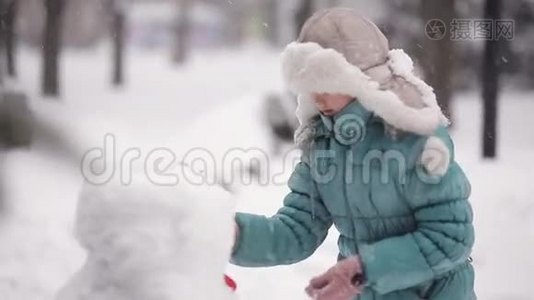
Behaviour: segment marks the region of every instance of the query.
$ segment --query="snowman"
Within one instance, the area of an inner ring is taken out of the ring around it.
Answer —
[[[233,284],[229,278],[223,274],[230,256],[234,237],[234,203],[228,193],[218,186],[197,186],[181,182],[178,186],[159,186],[149,183],[131,185],[111,184],[96,186],[88,184],[84,186],[80,195],[77,212],[76,233],[78,240],[87,253],[86,261],[82,267],[57,294],[56,300],[158,300],[207,299],[230,300],[237,298],[229,286]]]

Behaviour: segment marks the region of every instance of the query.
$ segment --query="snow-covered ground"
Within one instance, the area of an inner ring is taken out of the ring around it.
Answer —
[[[89,52],[67,52],[62,66],[63,96],[60,102],[39,97],[39,56],[27,50],[23,51],[19,60],[21,77],[16,84],[28,91],[37,115],[66,141],[62,144],[41,137],[31,150],[18,150],[7,153],[5,166],[8,207],[8,214],[0,219],[0,300],[48,300],[82,264],[86,254],[73,238],[74,211],[82,179],[78,166],[81,154],[93,147],[101,147],[106,133],[114,134],[118,153],[137,148],[144,157],[153,149],[164,147],[173,151],[179,158],[194,147],[208,148],[219,162],[226,150],[253,147],[269,150],[270,142],[259,112],[262,97],[268,92],[281,90],[277,52],[256,46],[235,50],[199,53],[186,67],[171,67],[167,53],[131,53],[128,60],[128,83],[125,88],[116,90],[108,86],[109,62],[105,47]],[[476,282],[479,298],[485,300],[532,299],[528,273],[534,268],[534,258],[531,254],[534,243],[534,187],[528,175],[534,174],[534,164],[529,159],[534,152],[534,135],[529,130],[534,124],[534,93],[520,93],[509,91],[501,96],[498,160],[489,162],[480,159],[480,138],[481,108],[478,94],[468,93],[458,95],[455,104],[455,126],[452,131],[456,144],[456,157],[467,173],[473,185],[472,201],[476,215],[477,242],[473,257],[477,272]],[[311,258],[296,265],[252,270],[228,265],[227,273],[237,280],[240,299],[306,299],[303,290],[308,280],[333,264],[337,255],[337,233],[333,229],[327,240]],[[268,214],[274,213],[280,205],[287,189],[284,184],[272,183],[239,185],[235,189],[239,210]],[[271,173],[281,170],[286,178],[291,169],[283,164],[283,158],[270,156]]]

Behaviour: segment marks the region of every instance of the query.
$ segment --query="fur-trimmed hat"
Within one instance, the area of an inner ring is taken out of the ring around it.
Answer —
[[[307,129],[319,112],[311,100],[312,93],[323,93],[342,94],[355,97],[366,109],[382,119],[388,128],[393,131],[404,131],[426,136],[431,136],[439,126],[447,126],[448,122],[437,103],[433,89],[413,73],[414,67],[411,58],[401,49],[390,50],[387,39],[374,23],[350,9],[333,8],[318,12],[306,21],[297,41],[288,45],[282,54],[282,68],[284,79],[291,90],[298,95],[298,107],[296,112],[300,125],[295,134],[295,139],[298,144],[309,139],[309,134],[313,131]]]

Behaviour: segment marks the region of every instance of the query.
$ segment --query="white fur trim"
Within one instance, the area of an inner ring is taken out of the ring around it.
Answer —
[[[424,167],[428,174],[435,176],[443,176],[447,171],[449,167],[450,161],[450,154],[449,150],[443,141],[439,138],[435,136],[432,136],[427,139],[423,151],[420,156],[420,162]]]
[[[297,97],[297,102],[296,115],[298,120],[300,124],[304,124],[308,123],[309,120],[320,113],[318,109],[317,109],[315,105],[310,105],[312,98],[307,95],[302,94]]]
[[[356,97],[365,108],[382,118],[389,124],[398,129],[422,135],[431,135],[446,120],[438,106],[432,89],[412,73],[413,67],[411,60],[407,61],[406,57],[400,56],[398,50],[391,55],[396,61],[396,66],[402,63],[403,68],[398,68],[399,76],[407,76],[407,80],[414,83],[422,94],[427,107],[419,109],[408,106],[393,92],[385,90],[381,90],[378,83],[372,80],[357,67],[349,63],[342,54],[332,49],[325,49],[315,43],[300,43],[294,42],[289,44],[282,54],[282,68],[284,79],[292,91],[300,95],[304,95],[299,102],[300,111],[309,113],[314,112],[313,108],[305,108],[305,106],[313,106],[308,96],[314,93],[335,93],[344,94]],[[303,114],[298,116],[302,126],[308,120],[309,116]]]
[[[388,54],[388,64],[392,73],[403,78],[408,82],[415,86],[421,95],[423,101],[427,107],[432,107],[441,114],[440,123],[445,126],[449,125],[449,121],[446,116],[442,114],[441,109],[438,104],[433,88],[431,87],[413,73],[414,68],[412,59],[401,49],[392,49]]]
[[[297,107],[295,113],[299,123],[299,126],[296,130],[294,134],[294,140],[297,145],[304,145],[313,135],[309,127],[311,119],[316,116],[320,113],[318,109],[311,103],[312,99],[308,95],[300,94],[297,99]]]
[[[393,49],[389,51],[388,56],[389,59],[388,64],[394,73],[400,76],[406,77],[410,75],[414,70],[414,65],[412,59],[401,49]]]

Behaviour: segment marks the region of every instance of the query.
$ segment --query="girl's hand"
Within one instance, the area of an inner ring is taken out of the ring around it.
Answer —
[[[355,280],[355,278],[362,278],[362,266],[358,256],[352,256],[339,262],[323,274],[312,279],[306,289],[306,293],[313,299],[320,300],[350,300],[362,292],[362,282],[359,280]]]

